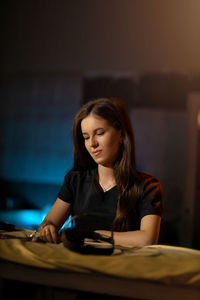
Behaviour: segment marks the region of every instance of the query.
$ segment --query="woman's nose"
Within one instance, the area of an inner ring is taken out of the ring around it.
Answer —
[[[91,137],[90,142],[90,147],[97,147],[98,145],[98,143],[96,139],[94,138],[96,137]]]

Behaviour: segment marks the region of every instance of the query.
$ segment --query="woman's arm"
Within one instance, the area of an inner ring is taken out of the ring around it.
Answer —
[[[39,227],[38,231],[42,240],[49,242],[57,242],[59,239],[58,231],[60,228],[64,223],[68,217],[70,213],[70,209],[71,205],[68,203],[58,198],[57,199],[52,207]]]
[[[116,245],[122,245],[127,246],[140,247],[157,243],[159,237],[160,227],[161,217],[157,215],[147,215],[142,218],[141,223],[140,230],[135,231],[119,232],[114,232],[114,241]],[[98,233],[110,236],[110,231],[98,230],[97,231]]]

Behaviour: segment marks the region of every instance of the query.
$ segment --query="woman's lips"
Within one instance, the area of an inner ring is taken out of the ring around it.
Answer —
[[[103,150],[99,150],[92,152],[93,156],[98,156],[102,151]]]

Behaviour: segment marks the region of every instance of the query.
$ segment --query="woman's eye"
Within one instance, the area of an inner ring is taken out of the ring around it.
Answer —
[[[88,137],[83,136],[84,141],[85,140],[88,140],[90,138]]]
[[[103,132],[98,132],[97,135],[103,135],[105,133]]]

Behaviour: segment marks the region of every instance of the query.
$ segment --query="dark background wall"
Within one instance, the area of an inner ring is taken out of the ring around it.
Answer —
[[[189,93],[200,90],[200,37],[199,33],[200,23],[199,13],[200,5],[199,0],[171,0],[167,1],[153,0],[86,0],[50,1],[5,1],[1,6],[1,50],[0,129],[0,167],[1,189],[1,209],[10,213],[15,208],[28,208],[39,209],[52,204],[55,199],[64,175],[72,167],[72,151],[71,126],[74,114],[81,104],[91,98],[103,96],[115,96],[121,98],[128,106],[136,137],[138,168],[157,176],[161,181],[164,191],[165,220],[168,225],[167,234],[168,241],[178,244],[181,219],[180,208],[183,202],[185,173],[186,99]],[[37,226],[38,220],[32,223]]]
[[[88,0],[30,1],[8,1],[1,3],[1,18],[3,33],[2,37],[1,58],[3,62],[3,72],[24,72],[80,70],[86,74],[103,72],[130,73],[137,76],[142,73],[167,71],[186,72],[199,71],[200,67],[199,55],[200,51],[200,40],[199,33],[200,21],[199,16],[200,4],[198,0],[171,0],[167,1],[151,0],[108,0],[96,1]]]

